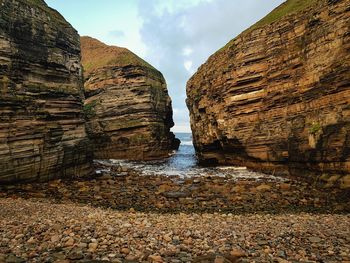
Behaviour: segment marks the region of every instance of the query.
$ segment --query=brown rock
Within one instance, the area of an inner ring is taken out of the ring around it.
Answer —
[[[76,30],[56,11],[48,7],[43,0],[32,1],[28,0],[19,1],[1,1],[0,16],[0,127],[0,183],[5,182],[44,180],[66,176],[68,177],[86,175],[91,172],[92,157],[89,150],[84,121],[82,107],[83,91],[80,58],[79,36]]]
[[[350,175],[349,175],[342,177],[340,181],[340,187],[344,189],[346,189],[350,188]]]
[[[51,242],[53,242],[54,243],[59,241],[60,239],[58,235],[55,235],[51,237]]]
[[[161,73],[127,49],[113,46],[108,46],[97,40],[89,37],[81,37],[82,53],[82,62],[84,66],[86,102],[84,108],[89,120],[88,125],[89,134],[94,144],[95,158],[133,159],[141,160],[168,157],[171,151],[178,148],[178,141],[170,130],[173,125],[171,100],[168,94],[165,81]]]
[[[294,0],[289,0],[256,25],[244,32],[213,55],[207,61],[187,83],[187,102],[191,117],[191,125],[196,149],[201,163],[206,164],[229,164],[242,166],[278,174],[289,174],[316,178],[321,174],[350,174],[350,103],[350,61],[348,23],[350,16],[348,9],[348,1],[304,1],[299,9],[293,9]]]
[[[75,242],[73,238],[69,238],[65,243],[65,246],[68,247],[73,246]]]
[[[225,256],[211,254],[209,255],[201,256],[194,258],[193,262],[196,263],[235,263],[239,262],[237,257],[236,257],[229,255],[223,255]]]
[[[291,185],[286,183],[282,183],[281,185],[280,183],[280,189],[285,191],[290,189],[291,187]]]
[[[163,260],[161,256],[157,255],[151,255],[148,257],[148,261],[149,260],[152,262],[163,262]]]
[[[246,254],[243,250],[236,248],[234,248],[230,253],[231,256],[239,258],[241,257],[245,257],[246,255]]]
[[[269,185],[263,184],[256,187],[257,192],[258,191],[267,191],[271,190],[272,187]]]
[[[97,247],[98,247],[98,243],[94,242],[90,243],[89,243],[88,247],[90,249],[88,250],[92,252],[96,251]]]
[[[119,251],[123,254],[129,254],[130,253],[130,249],[128,248],[123,248]]]

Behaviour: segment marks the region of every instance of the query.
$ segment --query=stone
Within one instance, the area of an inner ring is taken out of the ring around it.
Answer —
[[[280,185],[280,189],[285,191],[290,190],[291,186],[290,184],[286,183],[281,183]]]
[[[343,176],[340,180],[340,187],[343,189],[349,189],[350,187],[350,175],[345,175],[347,176]]]
[[[251,169],[281,175],[302,176],[314,181],[322,174],[350,174],[350,103],[350,73],[350,55],[348,44],[348,22],[350,18],[347,1],[333,1],[331,5],[327,0],[307,1],[298,11],[291,8],[294,0],[288,0],[266,17],[231,41],[224,47],[211,56],[198,70],[187,83],[187,104],[190,112],[191,126],[194,144],[200,163],[206,165],[216,164],[245,166]]]
[[[68,258],[72,260],[79,260],[84,258],[84,255],[82,251],[83,250],[75,249],[73,251],[69,253]]]
[[[172,238],[170,234],[167,234],[163,236],[163,239],[167,242],[171,242],[172,240]]]
[[[152,262],[163,262],[163,260],[161,256],[157,255],[151,255],[148,257],[148,261],[149,260]]]
[[[272,187],[269,185],[263,184],[256,187],[257,192],[258,191],[267,191],[271,190]]]
[[[129,255],[131,254],[128,255],[124,258],[129,261],[136,261],[137,259],[137,257],[133,255]]]
[[[54,243],[59,241],[60,239],[61,238],[57,235],[55,235],[51,237],[51,242],[53,242]]]
[[[82,57],[82,63],[84,67],[85,89],[86,100],[84,107],[88,120],[87,125],[89,135],[93,143],[95,159],[122,159],[143,160],[158,159],[168,157],[171,152],[179,147],[179,141],[169,129],[174,125],[172,114],[172,106],[163,75],[156,69],[127,49],[114,46],[110,46],[90,37],[81,37]]]
[[[10,183],[24,181],[43,181],[60,177],[74,177],[92,174],[92,154],[85,128],[85,123],[83,111],[83,101],[82,68],[80,62],[80,45],[78,33],[56,10],[52,9],[42,0],[23,0],[19,1],[1,1],[0,19],[0,131],[0,183]]]
[[[318,243],[322,241],[322,239],[318,237],[309,237],[309,241],[313,243]]]
[[[24,234],[19,234],[15,236],[15,239],[22,239],[24,236]]]
[[[87,243],[82,242],[78,244],[79,249],[80,248],[84,248],[88,247]]]
[[[122,254],[126,254],[126,255],[130,253],[130,249],[125,247],[120,250],[120,251]]]
[[[28,242],[26,243],[31,244],[35,244],[37,242],[35,238],[33,237],[32,237],[26,241]]]
[[[15,256],[17,255],[11,254],[9,255],[8,255],[5,262],[8,263],[25,263],[26,261],[22,258]]]
[[[97,247],[98,247],[98,243],[89,243],[88,248],[88,250],[92,252],[96,251]]]
[[[245,257],[246,255],[246,254],[243,250],[236,248],[234,248],[230,253],[231,256],[239,258],[241,257]]]
[[[65,243],[65,246],[68,247],[73,246],[75,242],[73,238],[69,238]]]
[[[169,198],[184,198],[190,195],[188,194],[190,193],[184,192],[176,192],[170,191],[172,192],[167,192],[163,193],[163,195]]]
[[[215,263],[225,263],[225,258],[221,256],[216,256],[214,262]]]

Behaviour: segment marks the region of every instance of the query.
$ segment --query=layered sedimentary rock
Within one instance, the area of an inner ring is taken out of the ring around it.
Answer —
[[[36,180],[44,180],[60,177],[71,177],[85,175],[91,172],[91,163],[92,157],[87,150],[88,142],[85,130],[82,99],[83,93],[82,78],[80,60],[80,45],[78,33],[64,19],[60,14],[47,6],[43,0],[0,0],[0,183]]]
[[[109,46],[95,39],[88,37],[81,37],[82,61],[84,67],[85,89],[85,110],[88,121],[88,133],[93,142],[95,159],[121,159],[144,160],[167,157],[172,150],[178,148],[179,142],[169,130],[173,125],[171,101],[167,91],[165,80],[160,72],[128,50],[124,48]]]
[[[283,173],[314,178],[320,175],[324,178],[332,177],[334,181],[341,176],[350,174],[350,30],[350,0],[327,1],[306,0],[308,1],[289,0],[253,27],[244,32],[213,55],[207,61],[189,81],[187,86],[188,104],[190,112],[194,143],[200,162],[205,163],[242,165],[268,172]]]

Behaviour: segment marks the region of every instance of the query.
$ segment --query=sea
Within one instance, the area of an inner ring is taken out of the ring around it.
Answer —
[[[176,176],[181,177],[179,178],[210,176],[229,177],[235,179],[248,179],[270,181],[283,180],[275,176],[252,171],[245,167],[229,166],[205,167],[199,165],[196,156],[192,140],[192,133],[176,133],[176,137],[180,139],[181,143],[179,149],[172,154],[168,159],[157,161],[135,161],[117,160],[113,159],[109,160],[98,160],[97,162],[108,166],[113,165],[119,165],[136,171],[142,175],[153,175]]]

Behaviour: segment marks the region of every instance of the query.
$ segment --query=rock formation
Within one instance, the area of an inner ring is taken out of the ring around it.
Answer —
[[[91,172],[91,157],[88,150],[88,141],[85,130],[82,99],[83,91],[80,58],[80,45],[78,33],[64,19],[59,13],[47,6],[43,0],[0,0],[0,183],[24,181],[43,180],[59,177],[71,177],[85,175]]]
[[[93,143],[95,159],[121,159],[142,160],[155,159],[167,157],[172,150],[178,148],[179,142],[169,130],[173,125],[171,101],[167,91],[165,80],[160,72],[127,49],[113,46],[108,46],[95,39],[88,37],[81,37],[82,61],[84,69],[85,87],[85,110],[88,120],[88,132]]]
[[[287,174],[312,178],[320,176],[325,179],[336,180],[343,176],[342,181],[349,179],[350,169],[350,17],[349,0],[288,0],[253,27],[244,32],[213,55],[207,61],[189,81],[187,87],[188,103],[195,146],[201,163],[208,164],[212,163],[216,164],[241,165],[268,172]]]

